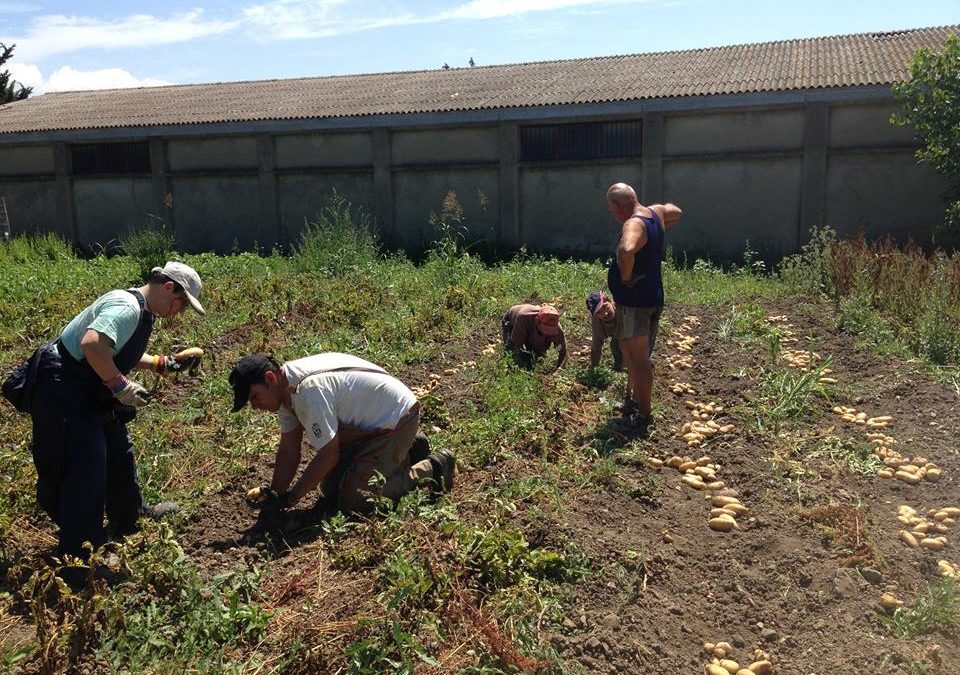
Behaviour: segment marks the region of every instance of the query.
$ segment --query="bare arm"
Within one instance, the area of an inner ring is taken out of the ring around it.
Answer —
[[[621,278],[624,283],[628,283],[632,277],[635,260],[635,254],[644,247],[648,239],[645,226],[642,220],[637,217],[633,217],[624,222],[622,233],[616,252],[617,263]]]
[[[315,489],[337,465],[339,461],[339,434],[337,434],[315,454],[314,458],[309,462],[306,468],[291,491],[291,501],[295,502]]]
[[[107,381],[117,376],[119,371],[114,362],[111,350],[113,342],[110,338],[93,329],[88,329],[81,338],[80,346],[86,360],[94,371],[103,381]]]
[[[665,230],[672,228],[678,222],[682,215],[682,211],[679,207],[672,203],[656,204],[647,207],[652,210],[656,210],[660,216]]]
[[[601,326],[598,325],[599,320],[592,317],[591,324],[592,333],[591,350],[591,356],[590,365],[594,368],[598,366],[601,358],[603,346],[606,338],[605,333],[600,330]]]
[[[561,329],[558,335],[558,344],[559,352],[556,367],[558,369],[566,364],[567,360],[567,347],[564,333]]]
[[[298,426],[295,430],[281,434],[271,487],[279,493],[285,492],[293,480],[300,462],[303,433],[303,426]]]

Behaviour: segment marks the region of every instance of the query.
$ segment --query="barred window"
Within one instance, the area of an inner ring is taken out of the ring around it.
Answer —
[[[151,173],[149,142],[133,142],[82,144],[71,145],[71,152],[72,174],[77,175],[118,174],[147,174]]]
[[[520,128],[520,161],[577,160],[584,160],[604,158],[637,157],[642,154],[642,121],[600,122],[527,126]]]

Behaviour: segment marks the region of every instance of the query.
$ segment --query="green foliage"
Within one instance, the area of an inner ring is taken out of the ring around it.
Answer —
[[[898,638],[910,638],[939,632],[946,636],[955,638],[960,636],[960,599],[955,579],[944,578],[936,586],[928,587],[925,593],[917,598],[913,606],[897,608],[891,617],[881,617],[881,621]]]
[[[316,273],[326,277],[356,276],[371,271],[373,266],[381,257],[378,241],[368,216],[362,209],[356,209],[341,195],[334,190],[313,222],[306,223],[292,257],[295,270],[302,272]]]
[[[830,366],[833,359],[829,358],[806,371],[800,372],[794,370],[760,369],[757,375],[759,392],[751,402],[758,428],[762,431],[769,431],[779,433],[784,423],[789,420],[803,419],[812,413],[811,400],[814,396],[823,396],[823,386],[818,382],[824,370]]]
[[[569,558],[562,553],[545,549],[532,548],[521,532],[511,529],[493,527],[487,529],[479,528],[463,531],[460,536],[466,564],[476,575],[478,585],[489,588],[499,588],[519,584],[526,579],[559,581],[576,578],[584,573],[575,560]]]
[[[807,242],[802,245],[801,252],[784,257],[777,267],[777,275],[786,285],[799,294],[815,298],[822,296],[833,297],[834,287],[830,271],[830,251],[837,239],[835,231],[828,227],[813,227],[810,232]]]
[[[893,85],[893,93],[903,107],[903,111],[890,119],[894,124],[914,127],[923,146],[915,152],[918,160],[931,165],[940,173],[954,180],[954,200],[948,208],[943,225],[935,234],[935,243],[955,248],[960,242],[960,148],[960,37],[951,34],[947,39],[940,53],[923,47],[915,53],[909,67],[910,80]]]
[[[0,105],[12,102],[26,99],[32,92],[32,87],[26,87],[11,78],[9,70],[0,70]],[[0,42],[0,69],[11,58],[16,44],[13,44],[8,47],[4,44]]]
[[[877,470],[883,468],[883,464],[868,445],[862,442],[849,439],[842,439],[835,436],[825,436],[819,440],[815,449],[806,455],[808,459],[825,458],[837,465],[845,467],[854,472],[866,476],[874,476]]]
[[[415,635],[403,627],[400,622],[380,620],[362,620],[361,629],[372,634],[346,648],[346,657],[349,665],[348,674],[353,675],[379,675],[387,672],[399,675],[413,675],[420,663],[437,668],[440,664],[431,658]]]
[[[124,253],[136,261],[138,268],[138,278],[141,282],[146,279],[153,268],[163,266],[165,262],[171,259],[175,244],[175,234],[167,228],[166,222],[157,216],[149,215],[150,222],[145,226],[137,229],[131,229],[127,234],[120,237],[120,244]]]

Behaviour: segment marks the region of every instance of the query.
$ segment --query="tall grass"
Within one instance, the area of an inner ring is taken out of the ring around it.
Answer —
[[[831,299],[839,309],[839,327],[878,344],[898,341],[911,352],[939,365],[960,365],[960,253],[947,254],[941,251],[928,254],[911,242],[899,247],[889,238],[870,242],[862,236],[842,241],[829,229],[815,230],[800,254],[786,258],[779,267],[780,278],[799,292],[814,293]]]
[[[334,190],[314,220],[307,223],[294,250],[293,261],[296,271],[316,273],[328,277],[355,276],[358,272],[369,271],[381,257],[378,240],[369,218],[362,209],[354,209],[349,202]]]

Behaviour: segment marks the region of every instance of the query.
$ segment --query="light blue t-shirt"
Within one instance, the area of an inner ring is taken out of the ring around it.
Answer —
[[[113,290],[100,297],[71,320],[61,332],[60,339],[71,355],[78,361],[85,359],[80,345],[81,339],[89,328],[112,339],[111,353],[115,356],[132,336],[137,328],[140,317],[140,305],[136,295],[124,290]]]

